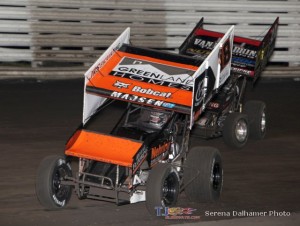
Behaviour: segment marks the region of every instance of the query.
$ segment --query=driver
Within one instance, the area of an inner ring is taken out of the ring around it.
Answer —
[[[166,122],[168,118],[167,114],[166,114],[162,112],[156,111],[152,111],[147,109],[143,109],[141,113],[141,118],[144,125],[144,127],[146,123],[149,127],[157,129],[161,129],[162,127]]]
[[[150,124],[155,127],[158,128],[162,128],[162,127],[165,123],[167,120],[167,115],[165,113],[161,112],[151,111],[150,113],[149,120],[149,124]]]

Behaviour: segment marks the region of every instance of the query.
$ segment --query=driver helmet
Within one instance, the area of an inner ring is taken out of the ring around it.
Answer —
[[[154,126],[160,128],[162,127],[167,120],[167,117],[165,113],[161,112],[151,111],[150,114],[149,119],[149,123]]]

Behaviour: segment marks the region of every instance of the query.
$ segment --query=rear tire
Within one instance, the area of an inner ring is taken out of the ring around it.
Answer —
[[[175,168],[168,164],[158,163],[150,172],[149,177],[147,181],[146,188],[146,206],[150,214],[156,216],[156,208],[168,207],[176,205],[179,193],[179,177]]]
[[[231,147],[236,148],[240,148],[244,147],[248,139],[249,134],[249,130],[248,119],[247,115],[236,112],[232,113],[230,113],[226,118],[224,124],[222,134],[223,132],[223,139],[226,144]]]
[[[260,101],[249,101],[245,103],[245,104],[243,112],[248,115],[249,121],[250,132],[249,137],[253,139],[260,140],[264,138],[266,133],[267,120],[266,113],[266,105],[264,102]]]
[[[56,156],[49,156],[42,160],[38,168],[36,180],[36,194],[39,201],[45,208],[51,210],[65,207],[69,201],[72,193],[72,186],[68,185],[62,185],[61,183],[64,179],[65,176],[72,176],[71,166],[67,163],[64,157],[54,155]]]
[[[219,199],[222,190],[223,182],[223,169],[222,165],[221,156],[218,150],[214,148],[210,147],[193,147],[188,154],[187,159],[185,164],[188,168],[184,168],[184,177],[185,192],[189,200],[196,202],[213,202]],[[196,176],[198,172],[200,175]]]

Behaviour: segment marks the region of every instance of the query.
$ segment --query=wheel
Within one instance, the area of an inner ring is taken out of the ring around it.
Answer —
[[[36,194],[39,201],[46,209],[56,209],[61,208],[67,205],[67,204],[70,199],[72,192],[72,186],[68,185],[62,185],[61,183],[64,179],[65,176],[72,176],[71,166],[66,162],[65,158],[61,156],[49,156],[43,159],[38,168],[36,180]]]
[[[179,193],[179,177],[175,168],[168,164],[158,163],[150,172],[149,177],[146,184],[146,206],[148,210],[151,214],[156,216],[156,207],[168,207],[176,205]]]
[[[222,132],[224,142],[231,147],[236,148],[242,148],[246,143],[248,139],[249,133],[248,119],[247,115],[236,112],[232,113],[230,113],[226,118],[224,124]]]
[[[264,138],[266,133],[267,117],[266,119],[266,106],[264,102],[260,101],[249,101],[247,102],[246,102],[244,107],[243,112],[248,115],[249,121],[250,132],[249,137],[258,140],[260,140]]]
[[[184,172],[183,176],[186,196],[187,196],[189,200],[196,202],[213,202],[219,199],[221,192],[223,184],[223,169],[222,165],[221,156],[218,150],[214,148],[210,147],[193,147],[188,154],[185,164]],[[199,174],[197,177],[197,172]]]

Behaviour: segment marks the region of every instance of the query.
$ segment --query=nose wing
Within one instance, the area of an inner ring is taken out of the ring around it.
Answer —
[[[133,158],[138,151],[141,147],[143,143],[142,142],[113,136],[84,130],[78,130],[72,137],[69,141],[66,146],[65,154],[67,155],[99,161],[115,164],[127,167],[132,167],[133,162]]]

